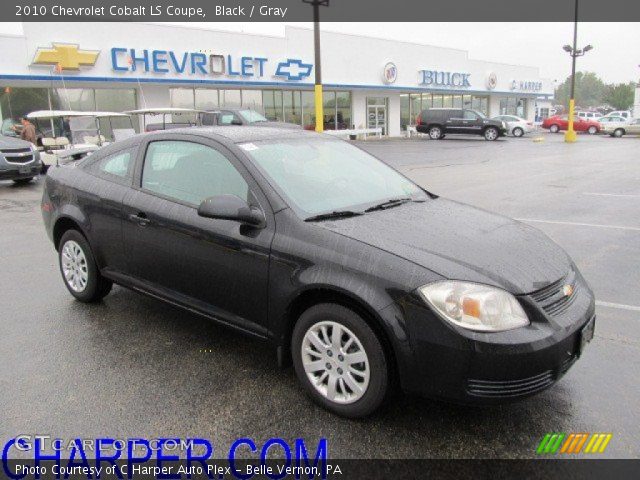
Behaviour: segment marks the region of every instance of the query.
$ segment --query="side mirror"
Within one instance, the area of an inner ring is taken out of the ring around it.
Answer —
[[[249,206],[247,202],[234,195],[227,194],[209,197],[202,201],[198,209],[198,215],[206,218],[232,220],[237,221],[243,224],[250,225],[254,227],[261,228],[265,226],[265,218],[263,212],[258,208]]]
[[[242,121],[238,120],[239,119],[235,119],[231,121],[231,125],[241,125],[239,126],[243,125]]]

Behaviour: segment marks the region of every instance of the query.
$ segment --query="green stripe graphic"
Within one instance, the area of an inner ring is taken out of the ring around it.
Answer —
[[[536,451],[537,454],[555,454],[562,444],[562,442],[566,436],[565,433],[547,433],[544,437],[540,443]]]

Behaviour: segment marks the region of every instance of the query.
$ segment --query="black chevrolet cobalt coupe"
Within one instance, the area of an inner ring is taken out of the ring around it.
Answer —
[[[233,126],[183,129],[138,136],[108,146],[75,164],[50,169],[41,202],[45,226],[57,251],[63,280],[70,293],[83,303],[101,300],[116,282],[274,343],[282,366],[292,362],[300,382],[315,402],[340,415],[357,418],[372,413],[395,388],[462,403],[495,403],[527,396],[549,387],[569,369],[594,334],[594,295],[567,254],[538,230],[513,220],[433,195],[371,155],[342,140],[301,130]]]

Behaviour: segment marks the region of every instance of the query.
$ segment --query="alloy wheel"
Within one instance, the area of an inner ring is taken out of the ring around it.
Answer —
[[[321,321],[311,326],[304,335],[301,347],[302,363],[308,379],[315,389],[324,397],[330,401],[340,404],[350,404],[359,400],[366,392],[370,378],[370,366],[367,354],[361,342],[353,332],[342,324],[332,321]]]
[[[485,132],[484,136],[486,140],[488,140],[492,141],[497,139],[498,135],[498,133],[496,129],[492,128],[488,128]]]
[[[87,261],[84,252],[78,243],[72,240],[68,240],[62,247],[62,269],[65,280],[70,288],[74,291],[79,293],[85,290],[89,277]]]
[[[437,127],[434,127],[429,130],[429,137],[434,140],[437,140],[441,138],[442,134],[441,129]]]

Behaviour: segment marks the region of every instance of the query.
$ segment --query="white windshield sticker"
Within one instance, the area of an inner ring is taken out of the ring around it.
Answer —
[[[240,144],[239,147],[246,151],[253,151],[258,149],[258,148],[255,144],[251,143],[246,143],[244,144]]]

